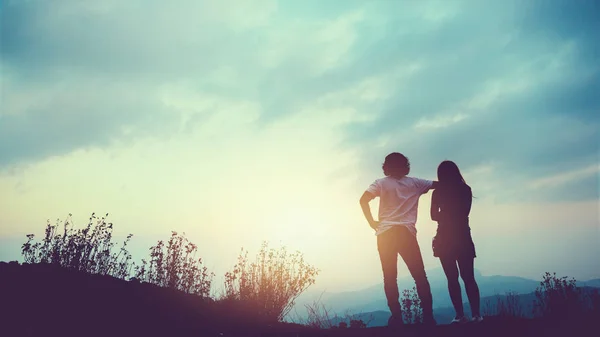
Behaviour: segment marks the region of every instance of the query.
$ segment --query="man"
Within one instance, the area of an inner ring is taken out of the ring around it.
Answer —
[[[365,191],[360,200],[361,207],[365,217],[371,227],[376,231],[377,245],[382,266],[384,281],[384,289],[388,306],[392,315],[388,322],[388,326],[397,326],[403,323],[397,283],[397,258],[399,253],[415,281],[423,312],[423,323],[430,325],[436,325],[433,315],[431,290],[426,274],[419,246],[416,237],[416,227],[418,203],[419,197],[437,186],[438,182],[406,176],[410,173],[410,162],[403,154],[394,152],[386,156],[382,167],[385,178],[378,179]],[[373,219],[369,202],[376,197],[380,197],[380,203],[378,215],[379,221]]]

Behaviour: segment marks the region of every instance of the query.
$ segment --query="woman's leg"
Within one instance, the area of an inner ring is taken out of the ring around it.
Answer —
[[[459,280],[459,272],[457,266],[457,261],[452,258],[445,258],[441,257],[440,259],[443,269],[448,281],[448,288],[451,300],[455,309],[457,318],[464,316],[461,291]]]
[[[474,272],[474,258],[466,258],[458,260],[458,264],[460,269],[460,274],[465,284],[466,291],[471,309],[472,317],[480,316],[480,295],[478,286],[475,279]]]

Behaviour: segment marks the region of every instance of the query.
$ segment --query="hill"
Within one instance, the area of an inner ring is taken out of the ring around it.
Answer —
[[[0,262],[0,336],[162,336],[204,336],[237,337],[245,336],[284,337],[335,336],[343,337],[412,336],[448,337],[453,336],[525,336],[538,335],[545,336],[586,335],[586,331],[600,328],[600,319],[587,317],[578,317],[578,321],[564,322],[541,320],[510,320],[491,317],[481,324],[458,327],[448,326],[427,327],[418,325],[407,326],[398,331],[383,327],[356,329],[334,329],[322,330],[289,323],[262,322],[235,305],[207,300],[181,292],[148,284],[122,280],[107,276],[94,275],[62,269],[51,265],[35,265]]]
[[[2,321],[0,335],[5,336],[25,335],[30,336],[60,336],[74,331],[81,335],[101,335],[110,336],[119,335],[136,336],[140,335],[153,336],[185,336],[200,333],[216,336],[220,333],[227,332],[231,333],[262,328],[267,324],[254,319],[246,319],[242,309],[223,303],[218,303],[182,292],[145,283],[126,281],[109,276],[95,275],[63,269],[49,264],[9,264],[0,262],[0,315]],[[291,324],[280,324],[288,329],[301,326]],[[271,329],[278,329],[279,325],[271,325]]]

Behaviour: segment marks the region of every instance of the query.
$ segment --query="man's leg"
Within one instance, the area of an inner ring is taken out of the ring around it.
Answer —
[[[425,323],[433,323],[434,321],[433,317],[432,298],[430,287],[425,271],[421,253],[416,237],[405,228],[401,233],[401,242],[399,247],[399,251],[412,276],[415,281],[418,295],[420,299],[423,312],[423,319]]]
[[[397,234],[394,228],[387,231],[377,236],[377,244],[383,273],[384,283],[384,289],[388,305],[393,317],[401,319],[402,315],[401,308],[399,301],[399,292],[397,284],[397,267],[398,245]]]

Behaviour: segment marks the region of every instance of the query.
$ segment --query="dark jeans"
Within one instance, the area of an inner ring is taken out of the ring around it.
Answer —
[[[429,283],[426,274],[419,246],[416,237],[410,233],[406,227],[402,226],[397,226],[377,236],[377,244],[383,271],[384,283],[384,290],[386,295],[388,306],[393,316],[397,316],[401,317],[401,307],[399,301],[399,292],[397,282],[397,261],[398,253],[402,257],[411,275],[415,281],[418,294],[423,312],[424,319],[433,318],[432,301],[432,297]]]

